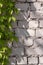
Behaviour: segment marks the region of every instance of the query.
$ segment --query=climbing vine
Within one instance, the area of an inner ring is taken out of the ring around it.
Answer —
[[[17,8],[15,6],[15,2],[12,0],[0,0],[0,65],[8,65],[9,62],[8,58],[9,60],[9,56],[11,52],[11,50],[8,46],[8,42],[13,42],[14,40],[17,41],[17,37],[16,37],[14,32],[12,30],[12,22],[15,22],[16,20],[16,19],[13,15],[13,14],[17,14],[18,12]]]

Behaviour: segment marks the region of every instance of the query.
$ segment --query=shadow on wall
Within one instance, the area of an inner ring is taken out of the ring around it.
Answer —
[[[24,3],[26,4],[20,3],[18,5],[18,2],[16,6],[20,11],[21,12],[17,15],[19,16],[15,16],[17,17],[17,23],[15,27],[14,25],[13,29],[16,31],[16,35],[19,39],[19,42],[18,43],[14,42],[12,44],[12,52],[11,56],[13,56],[17,58],[17,62],[22,64],[21,61],[21,57],[24,61],[23,57],[24,57],[34,54],[32,55],[36,54],[34,55],[41,54],[38,52],[40,49],[41,48],[43,47],[41,44],[41,41],[40,43],[36,41],[36,44],[34,45],[33,42],[35,35],[34,34],[35,32],[31,29],[29,27],[29,21],[32,20],[36,20],[34,19],[40,20],[38,19],[43,18],[43,14],[42,9],[40,5],[42,4],[40,3],[35,2],[37,3],[35,3],[31,2],[33,3],[29,2],[31,3]],[[35,46],[37,47],[41,47],[37,49],[39,50],[37,51],[37,50],[34,46],[37,45]],[[27,46],[29,48],[27,52],[26,50]],[[38,8],[37,6],[38,3]],[[31,1],[32,1],[33,0],[31,0]],[[40,32],[39,31],[39,33],[40,33]],[[29,49],[30,49],[30,50],[29,51]],[[32,49],[33,49],[33,50],[32,51]],[[24,63],[25,65],[25,62]]]

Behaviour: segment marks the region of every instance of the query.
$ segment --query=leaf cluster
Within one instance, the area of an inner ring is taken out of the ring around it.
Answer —
[[[15,22],[16,20],[16,19],[13,15],[13,14],[17,14],[18,12],[17,8],[15,6],[15,2],[12,0],[0,0],[0,65],[7,65],[9,63],[8,59],[11,52],[11,49],[7,46],[9,45],[7,45],[9,41],[12,42],[15,40],[16,42],[17,40],[17,39],[14,33],[13,31],[12,33],[12,23],[11,25],[12,21]]]

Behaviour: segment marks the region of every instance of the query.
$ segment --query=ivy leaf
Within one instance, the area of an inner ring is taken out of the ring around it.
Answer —
[[[2,58],[2,53],[0,53],[0,58]]]
[[[18,12],[20,11],[16,8],[14,8],[15,15],[16,14],[20,13]]]
[[[0,1],[0,7],[4,6],[3,5]]]
[[[16,20],[17,19],[13,16],[12,15],[12,19],[15,23]]]

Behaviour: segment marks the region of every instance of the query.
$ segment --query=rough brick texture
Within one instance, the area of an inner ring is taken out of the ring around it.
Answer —
[[[16,8],[17,6],[18,10],[20,10],[20,11],[18,15],[14,15],[17,19],[18,20],[14,23],[12,23],[14,31],[16,32],[16,36],[17,36],[19,40],[20,41],[16,42],[15,41],[9,45],[9,47],[13,48],[12,49],[12,52],[10,58],[9,57],[10,65],[43,65],[43,0],[17,0],[16,4]]]

